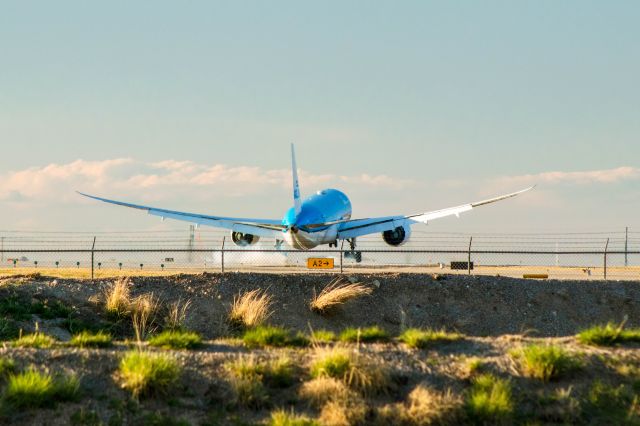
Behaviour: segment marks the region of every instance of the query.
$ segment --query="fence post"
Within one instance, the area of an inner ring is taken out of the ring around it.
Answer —
[[[224,260],[225,250],[224,252],[226,236],[223,236],[223,238],[221,248],[221,273],[225,273]]]
[[[472,243],[473,237],[471,236],[469,241],[468,254],[468,275],[471,275],[471,253]]]
[[[344,240],[342,240],[340,250],[340,272],[342,275],[343,271],[343,261],[344,253],[343,248],[344,244]]]
[[[96,239],[95,235],[94,237],[91,249],[91,279],[94,280],[94,252],[96,240]]]
[[[628,265],[628,227],[626,227],[625,230],[625,262],[624,264],[626,268]]]
[[[604,251],[604,280],[608,279],[607,278],[607,254],[609,242],[609,238],[607,238]]]

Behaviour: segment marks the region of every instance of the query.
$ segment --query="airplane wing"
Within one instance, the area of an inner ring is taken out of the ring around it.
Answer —
[[[142,210],[151,215],[194,223],[196,224],[229,229],[233,231],[251,234],[264,237],[282,238],[282,231],[285,227],[280,220],[245,218],[238,218],[218,216],[214,216],[183,212],[157,208],[112,200],[78,192],[80,195],[100,201],[121,206]]]
[[[374,233],[380,233],[385,231],[392,230],[400,226],[418,223],[427,223],[432,220],[453,215],[457,216],[474,208],[517,196],[534,188],[534,186],[512,193],[480,201],[449,208],[428,212],[404,216],[392,216],[344,221],[339,226],[338,239],[353,238]]]

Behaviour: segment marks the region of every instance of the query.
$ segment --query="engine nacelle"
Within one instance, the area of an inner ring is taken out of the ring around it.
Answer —
[[[256,244],[259,241],[260,237],[252,234],[237,232],[232,232],[231,235],[232,241],[238,246],[242,246],[242,247]]]
[[[411,228],[408,226],[400,226],[394,229],[386,231],[382,233],[383,240],[389,245],[394,246],[400,246],[404,244],[409,240],[411,233]]]

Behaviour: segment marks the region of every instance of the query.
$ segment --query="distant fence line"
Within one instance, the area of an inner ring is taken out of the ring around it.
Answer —
[[[191,227],[188,232],[178,231],[86,234],[64,233],[31,233],[11,231],[0,231],[0,269],[5,273],[20,269],[90,269],[91,274],[108,269],[158,271],[269,270],[298,271],[307,269],[307,259],[315,257],[332,258],[336,272],[382,269],[424,272],[445,272],[484,275],[502,275],[517,276],[531,274],[562,278],[612,278],[640,280],[640,233],[626,231],[609,233],[521,234],[476,234],[415,232],[411,241],[403,247],[389,247],[376,236],[359,239],[356,251],[339,248],[322,248],[306,251],[274,248],[275,241],[261,239],[257,246],[239,247],[228,242],[227,233],[216,231],[197,231]]]

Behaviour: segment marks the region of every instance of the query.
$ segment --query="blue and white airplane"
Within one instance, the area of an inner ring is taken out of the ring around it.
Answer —
[[[432,220],[453,215],[457,216],[474,208],[516,196],[533,188],[529,187],[523,190],[489,199],[440,210],[416,214],[357,219],[351,219],[352,207],[349,198],[342,192],[336,189],[323,189],[303,200],[301,196],[296,163],[294,146],[291,144],[293,189],[293,206],[289,209],[281,220],[271,219],[239,218],[190,213],[163,209],[117,201],[80,193],[81,195],[104,202],[146,211],[148,214],[207,226],[230,229],[233,243],[239,246],[255,245],[261,237],[275,238],[278,248],[284,240],[293,249],[307,250],[322,245],[337,246],[339,240],[347,240],[358,261],[359,253],[354,252],[357,237],[380,232],[384,241],[391,246],[399,246],[405,244],[410,238],[412,225],[419,223],[425,224]]]

